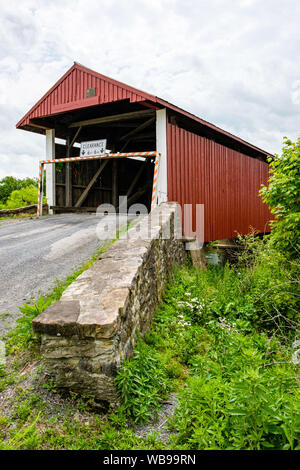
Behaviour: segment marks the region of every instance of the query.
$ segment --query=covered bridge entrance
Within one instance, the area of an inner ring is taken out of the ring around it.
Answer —
[[[79,148],[75,142],[90,141],[104,138],[107,142],[107,147],[114,156],[119,151],[122,155],[126,152],[130,156],[123,158],[113,158],[103,161],[96,159],[80,159],[65,164],[61,162],[55,165],[55,198],[53,198],[53,209],[57,211],[82,210],[93,211],[99,204],[108,203],[118,207],[118,195],[126,195],[131,203],[137,202],[145,204],[150,210],[154,162],[154,158],[140,157],[134,158],[130,155],[146,150],[150,151],[156,149],[155,132],[155,112],[146,110],[107,116],[101,118],[83,120],[78,127],[76,122],[70,125],[69,134],[66,138],[66,146],[55,146],[55,159],[79,156]],[[146,130],[142,136],[140,129],[142,128]]]
[[[261,185],[267,183],[269,172],[267,161],[267,152],[162,99],[97,73],[75,62],[66,73],[27,113],[17,124],[18,128],[46,135],[46,152],[40,159],[56,161],[46,165],[46,194],[50,212],[93,211],[102,203],[113,204],[118,211],[119,196],[128,196],[128,204],[143,203],[150,211],[152,203],[159,204],[164,201],[178,201],[182,208],[191,205],[194,220],[198,204],[204,206],[204,241],[236,237],[237,233],[246,234],[253,228],[260,232],[269,231],[268,223],[271,217],[267,206],[263,204],[258,194]],[[112,155],[127,153],[124,158],[78,160],[80,143],[104,138]],[[160,155],[159,174],[154,176],[155,156]],[[131,157],[135,152],[154,152],[146,157]],[[153,181],[157,181],[155,198],[152,202]]]
[[[160,124],[159,108],[144,100],[151,96],[96,73],[74,62],[74,65],[24,117],[16,127],[46,135],[46,154],[41,160],[45,161],[62,159],[66,160],[45,166],[47,199],[51,212],[95,211],[100,204],[109,203],[119,209],[119,196],[127,196],[128,204],[142,203],[150,210],[152,197],[155,156],[155,151],[164,145],[157,137],[157,128]],[[118,153],[129,155],[124,158],[94,159],[77,159],[71,162],[66,159],[79,157],[81,143],[105,138],[107,148],[112,156]],[[166,200],[161,191],[163,183],[156,193],[159,201]],[[147,156],[131,156],[141,152],[147,152]]]

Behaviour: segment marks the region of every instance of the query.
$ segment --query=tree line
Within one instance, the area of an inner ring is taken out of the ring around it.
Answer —
[[[7,176],[0,180],[0,209],[13,209],[30,205],[37,203],[37,190],[38,182],[37,178],[32,178],[28,177],[24,178],[16,178],[12,176]]]

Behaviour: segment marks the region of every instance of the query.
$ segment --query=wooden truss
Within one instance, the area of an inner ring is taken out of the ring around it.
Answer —
[[[152,186],[151,211],[157,204],[157,183],[159,168],[160,154],[154,150],[149,152],[120,152],[107,154],[99,156],[71,157],[49,160],[44,160],[40,161],[39,166],[38,191],[37,213],[37,217],[42,216],[43,204],[43,197],[44,167],[46,164],[65,163],[76,161],[96,160],[101,159],[105,160],[101,165],[76,203],[74,207],[79,208],[83,202],[91,188],[110,159],[113,159],[127,157],[155,157],[154,173]],[[131,196],[129,200],[133,200],[131,194],[133,188],[140,176],[143,168],[137,173],[137,174],[131,184],[128,192],[127,197]]]

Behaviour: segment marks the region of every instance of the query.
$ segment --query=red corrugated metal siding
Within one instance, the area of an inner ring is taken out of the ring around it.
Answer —
[[[167,123],[167,146],[168,198],[172,201],[177,201],[181,204],[194,204],[193,218],[195,215],[195,204],[204,204],[205,218],[204,236],[206,241],[237,237],[237,232],[244,234],[249,233],[251,226],[260,232],[265,232],[268,228],[268,221],[272,218],[267,206],[263,204],[258,194],[260,186],[267,183],[269,172],[267,163],[245,155],[178,127],[169,123]]]
[[[60,112],[93,105],[108,103],[121,100],[128,99],[132,102],[148,100],[153,100],[153,96],[104,76],[75,63],[70,70],[41,98],[22,119],[17,125],[17,127],[25,126],[30,123],[30,119],[42,117]],[[87,88],[95,88],[96,97],[87,98],[86,93]]]

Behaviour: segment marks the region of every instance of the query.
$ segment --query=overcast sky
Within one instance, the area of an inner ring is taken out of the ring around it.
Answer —
[[[300,0],[63,0],[0,0],[0,178],[8,175],[21,176],[36,176],[38,160],[44,158],[45,137],[33,133],[15,129],[16,123],[75,61],[102,73],[165,99],[221,127],[270,152],[280,152],[283,135],[295,139],[300,135]]]

